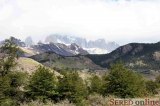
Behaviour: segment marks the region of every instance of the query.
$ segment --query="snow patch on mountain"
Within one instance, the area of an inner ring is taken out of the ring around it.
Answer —
[[[79,37],[72,36],[66,35],[52,34],[54,35],[50,35],[46,37],[45,42],[60,43],[62,43],[68,46],[70,45],[68,44],[72,44],[74,43],[88,51],[91,54],[105,54],[110,52],[114,50],[120,46],[117,43],[113,42],[107,42],[103,39],[98,39],[94,41]]]
[[[105,54],[109,53],[106,49],[94,48],[85,48],[83,49],[89,52],[89,54]]]

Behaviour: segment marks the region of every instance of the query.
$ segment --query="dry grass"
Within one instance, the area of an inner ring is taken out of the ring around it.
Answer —
[[[33,101],[28,103],[24,103],[19,106],[76,106],[72,103],[68,103],[70,102],[67,100],[63,100],[65,101],[62,101],[58,103],[53,103],[52,101],[48,101],[45,103],[38,101]]]
[[[81,70],[83,71],[78,71],[79,76],[84,80],[87,80],[92,77],[92,74],[86,71]]]
[[[21,71],[26,72],[31,75],[34,71],[35,73],[35,70],[40,66],[44,66],[42,64],[30,58],[22,57],[20,57],[17,61],[17,65],[13,70]],[[50,70],[54,72],[56,76],[63,76],[61,74],[56,71],[49,68]]]
[[[43,65],[39,63],[38,62],[33,60],[33,59],[22,57],[20,57],[17,61],[18,64],[17,65],[15,68],[17,70],[25,71],[26,72],[30,74],[36,70],[39,65]]]
[[[90,95],[87,100],[88,104],[88,106],[109,106],[108,102],[109,103],[108,101],[113,98],[114,98],[114,96],[104,97],[98,94],[93,94],[95,95]]]
[[[26,48],[22,47],[19,47],[24,53],[30,56],[32,56],[36,54],[35,51],[34,51],[31,49]]]

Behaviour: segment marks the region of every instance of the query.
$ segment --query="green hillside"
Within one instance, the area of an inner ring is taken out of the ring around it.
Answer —
[[[79,69],[84,70],[82,69],[97,70],[101,70],[105,68],[102,68],[94,63],[90,59],[85,57],[86,56],[79,56],[81,55],[76,56],[72,56],[68,57],[70,56],[67,57],[61,56],[57,54],[53,53],[41,53],[43,54],[39,54],[31,57],[33,59],[45,65],[53,68],[54,67],[62,69],[68,68],[73,69]]]

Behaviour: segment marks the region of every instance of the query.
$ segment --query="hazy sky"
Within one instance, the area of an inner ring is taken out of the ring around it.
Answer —
[[[32,36],[36,40],[40,40],[38,39],[44,40],[44,36],[51,34],[57,33],[64,34],[70,34],[76,36],[80,36],[89,39],[105,38],[108,41],[115,41],[121,44],[124,44],[130,42],[155,42],[160,41],[160,0],[0,0],[0,39],[3,39],[9,36],[15,36],[21,39],[23,39],[28,36]]]

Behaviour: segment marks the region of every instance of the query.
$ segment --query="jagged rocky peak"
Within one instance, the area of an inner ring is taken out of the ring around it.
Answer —
[[[119,47],[119,45],[114,42],[107,42],[103,39],[98,39],[94,41],[90,40],[89,41],[84,38],[72,36],[66,35],[52,34],[54,35],[50,35],[46,37],[45,42],[48,42],[61,43],[68,45],[74,43],[75,43],[84,49],[88,51],[88,52],[92,54],[96,53],[100,54],[104,54],[112,51]]]
[[[75,54],[73,54],[65,49],[66,48],[63,48],[58,45],[54,43],[45,44],[41,43],[37,43],[39,44],[32,46],[32,47],[36,52],[40,53],[51,52],[64,56],[72,56]]]
[[[49,42],[51,43],[45,43],[47,44],[41,43],[36,44],[38,45],[34,45],[32,46],[33,50],[34,50],[39,53],[50,52],[51,52],[64,56],[73,56],[79,54],[83,55],[88,54],[88,52],[84,50],[82,50],[84,49],[80,47],[76,44],[72,45],[74,44],[68,45],[67,45],[60,43],[55,43]]]
[[[85,55],[89,53],[81,47],[76,44],[77,43],[72,43],[72,44],[68,46],[70,50],[75,51],[76,55],[77,54]]]
[[[25,42],[26,46],[30,47],[30,46],[34,45],[34,43],[32,39],[32,37],[28,36],[25,40]]]
[[[54,35],[50,35],[46,37],[45,42],[48,43],[52,43],[50,42],[54,43],[57,43],[57,40],[56,35],[52,36]]]
[[[89,41],[88,44],[88,48],[92,48],[90,47],[95,48],[107,49],[107,44],[105,40],[103,39],[98,39],[94,41]]]
[[[80,48],[82,48],[75,43],[73,43],[70,45],[69,46],[72,50],[76,50]]]
[[[26,40],[26,44],[19,39],[15,38],[16,37],[12,37],[10,38],[12,42],[21,47],[21,49],[25,51],[25,54],[28,54],[25,56],[28,56],[36,54],[48,52],[52,52],[63,56],[73,56],[79,54],[84,55],[89,53],[82,48],[76,44],[67,45],[62,43],[54,43],[52,42],[48,43],[44,43],[41,41],[40,41],[36,44],[34,44],[31,37],[28,37]]]

